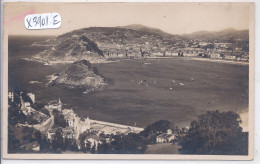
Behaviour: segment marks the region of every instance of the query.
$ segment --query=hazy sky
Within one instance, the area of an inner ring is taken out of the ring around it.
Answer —
[[[17,35],[57,35],[77,29],[88,27],[99,26],[106,27],[123,26],[131,24],[140,24],[151,27],[158,28],[168,33],[177,34],[190,33],[203,30],[212,31],[220,30],[231,27],[238,29],[249,29],[249,3],[76,3],[48,3],[13,3],[5,4],[5,9],[4,30],[8,31],[9,34]],[[62,23],[60,29],[42,30],[27,30],[24,25],[24,17],[28,14],[33,14],[48,13],[51,12],[56,12],[61,15]]]

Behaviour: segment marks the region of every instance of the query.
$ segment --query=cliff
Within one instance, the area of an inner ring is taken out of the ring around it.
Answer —
[[[82,60],[90,60],[99,58],[103,56],[103,53],[94,42],[84,35],[75,35],[71,32],[70,35],[66,35],[58,37],[45,41],[46,45],[50,46],[49,48],[33,56],[33,59],[48,63],[53,61],[58,62],[70,61],[71,62]],[[32,44],[35,45],[36,43]]]

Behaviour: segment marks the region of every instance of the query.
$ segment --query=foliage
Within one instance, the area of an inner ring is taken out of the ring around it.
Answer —
[[[69,138],[65,138],[63,147],[63,151],[69,150],[72,151],[77,152],[78,151],[78,147],[76,143],[76,140],[74,139]]]
[[[56,130],[54,137],[51,143],[52,150],[57,153],[60,153],[62,150],[64,143],[62,134],[62,130],[60,128]]]
[[[23,91],[21,94],[22,98],[24,101],[25,102],[30,102],[30,104],[34,104],[33,103],[31,99],[27,94],[27,92]]]
[[[147,126],[141,133],[140,131],[140,135],[145,137],[151,141],[148,142],[152,143],[156,143],[156,137],[161,134],[167,132],[167,130],[172,128],[172,125],[170,121],[166,120],[160,120],[152,124]]]
[[[8,153],[14,153],[19,151],[21,144],[17,138],[15,136],[13,132],[9,126],[8,129]]]
[[[99,144],[98,143],[97,152],[99,154],[112,154],[112,149],[113,151],[111,144],[109,143],[103,142],[105,143]]]
[[[32,117],[34,116],[32,115],[28,115],[27,118],[27,123],[30,125],[34,125],[40,123]]]
[[[117,154],[141,154],[145,152],[147,143],[145,139],[141,136],[137,134],[133,133],[129,133],[128,135],[118,134],[113,137],[114,141],[111,142],[111,146],[110,148],[112,152],[112,153]]]
[[[182,140],[185,136],[187,133],[188,129],[183,127],[181,128],[176,128],[175,131],[175,136],[176,134],[175,138],[176,137],[174,141],[178,143],[182,142]]]
[[[50,114],[48,110],[44,108],[41,108],[39,111],[50,117]]]
[[[36,130],[36,129],[29,127],[23,127],[22,130],[22,138],[21,136],[22,140],[23,145],[24,144],[29,143],[35,141],[35,137],[33,135]]]
[[[36,102],[33,104],[31,104],[31,107],[36,110],[39,111],[43,108],[44,108],[44,103],[40,103]]]
[[[65,120],[64,115],[57,110],[55,110],[57,109],[53,110],[54,120],[54,126],[59,127],[66,128],[64,127],[69,126],[68,122]]]
[[[93,67],[93,69],[92,69],[95,74],[98,75],[99,75],[99,71],[98,71],[97,67]]]
[[[179,144],[183,147],[179,151],[184,154],[201,154],[222,155],[239,155],[243,154],[243,155],[247,154],[248,144],[248,134],[243,132],[240,126],[241,122],[239,115],[233,112],[226,112],[213,111],[205,113],[199,116],[198,120],[192,121],[186,135],[181,139]]]
[[[8,123],[14,125],[18,123],[25,123],[27,119],[27,118],[24,114],[18,107],[15,103],[11,103],[8,105],[10,105],[8,109]]]

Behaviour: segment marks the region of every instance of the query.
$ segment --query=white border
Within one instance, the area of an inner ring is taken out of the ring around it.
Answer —
[[[23,164],[28,163],[65,163],[96,163],[94,164],[101,163],[133,163],[131,162],[140,163],[177,163],[260,163],[259,149],[260,147],[260,136],[259,138],[260,130],[260,119],[256,119],[260,117],[260,112],[258,108],[260,107],[260,102],[257,101],[260,95],[260,68],[257,63],[260,63],[260,58],[258,55],[260,52],[260,47],[256,45],[260,45],[259,30],[260,29],[259,22],[256,20],[260,19],[260,1],[254,0],[228,0],[230,1],[222,0],[212,0],[209,2],[255,2],[255,58],[255,112],[255,151],[254,160],[252,161],[196,161],[168,161],[158,160],[154,161],[148,160],[106,160],[64,160],[2,160],[1,158],[1,162],[6,163],[19,163]],[[187,0],[175,0],[174,2],[208,2],[210,1]],[[90,0],[76,0],[76,2],[87,2],[85,1],[92,2],[109,2],[106,0],[96,0],[98,1]],[[72,1],[66,0],[45,0],[49,2],[70,2]],[[115,2],[141,2],[136,0],[129,1],[123,0],[112,1]],[[22,0],[28,2],[43,2],[43,0]],[[17,0],[4,0],[4,2],[17,2]],[[148,0],[142,0],[142,2],[158,2],[153,0],[146,1]],[[3,15],[2,1],[1,3],[1,18]],[[2,78],[2,56],[1,57],[1,80]],[[172,2],[171,0],[163,0],[159,2]],[[4,27],[2,25],[2,19],[1,20],[1,27]],[[1,29],[1,35],[2,34],[2,28]],[[1,45],[1,51],[2,49],[2,43]],[[1,84],[1,90],[3,89]],[[2,106],[2,99],[1,104]],[[2,142],[2,135],[1,140]],[[2,41],[2,35],[1,36]],[[1,121],[2,123],[2,118]],[[2,54],[2,50],[1,53]]]

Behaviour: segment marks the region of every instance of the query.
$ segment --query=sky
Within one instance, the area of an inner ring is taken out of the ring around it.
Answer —
[[[59,35],[77,29],[89,27],[108,27],[123,26],[133,24],[141,24],[149,27],[158,28],[166,32],[173,34],[179,34],[190,33],[203,30],[210,31],[218,31],[227,28],[234,28],[240,30],[245,29],[249,29],[249,3],[179,3],[181,2],[175,3],[123,3],[56,3],[52,2],[46,3],[21,3],[5,3],[4,10],[4,31],[8,32],[9,35]],[[37,30],[27,30],[24,25],[24,17],[29,14],[51,13],[49,12],[56,12],[61,15],[62,23],[61,27],[59,29]]]

